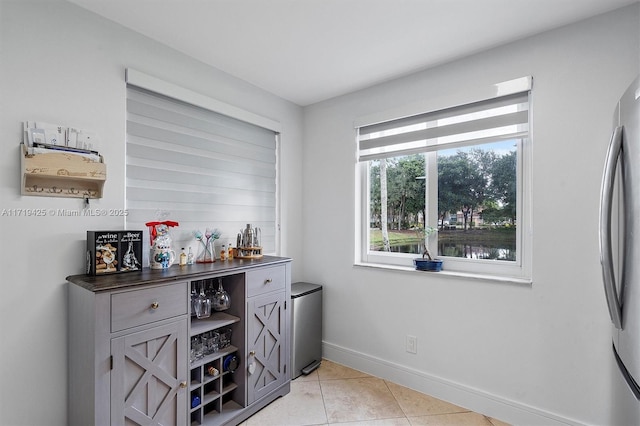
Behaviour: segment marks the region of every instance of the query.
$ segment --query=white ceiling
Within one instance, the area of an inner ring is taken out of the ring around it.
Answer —
[[[550,29],[634,3],[639,0],[68,0],[74,3],[281,97],[303,106],[363,88]]]

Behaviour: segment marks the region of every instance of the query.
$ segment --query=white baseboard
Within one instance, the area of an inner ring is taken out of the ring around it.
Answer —
[[[582,425],[583,423],[549,412],[474,388],[423,372],[418,370],[394,363],[343,347],[323,341],[323,358],[421,392],[485,415],[514,425],[551,426]]]

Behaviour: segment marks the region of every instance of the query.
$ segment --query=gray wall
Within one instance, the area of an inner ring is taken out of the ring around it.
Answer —
[[[611,363],[610,325],[601,282],[597,234],[600,179],[616,101],[639,71],[639,9],[638,4],[592,19],[526,39],[429,70],[305,108],[304,141],[305,194],[303,208],[306,248],[304,260],[305,280],[325,284],[324,350],[327,357],[436,395],[453,402],[519,424],[552,424],[557,421],[593,424],[610,424],[611,390],[616,373]],[[533,76],[533,286],[522,286],[412,272],[401,273],[353,266],[354,250],[354,119],[418,102],[427,97],[444,97],[466,90],[528,75]],[[418,355],[405,352],[405,336],[410,334],[418,337]]]
[[[609,396],[616,373],[610,361],[610,328],[600,280],[596,227],[600,176],[615,101],[640,69],[638,31],[639,9],[637,5],[353,94],[302,109],[294,105],[61,0],[0,0],[0,120],[6,154],[0,157],[0,209],[50,208],[80,209],[81,200],[21,197],[18,148],[23,120],[42,120],[92,129],[101,135],[108,176],[103,199],[91,202],[94,208],[124,208],[125,67],[131,67],[283,123],[282,154],[282,254],[294,258],[293,279],[325,284],[325,354],[335,360],[519,424],[563,422],[610,424]],[[353,119],[477,85],[494,83],[526,75],[534,75],[533,155],[534,284],[526,287],[410,273],[397,273],[353,267],[354,146]],[[0,216],[0,258],[3,292],[0,302],[0,375],[4,383],[0,403],[0,425],[66,425],[66,275],[81,273],[86,229],[122,229],[122,218],[16,217]],[[406,333],[418,336],[418,355],[407,354],[403,348]]]
[[[125,68],[130,67],[282,123],[281,173],[282,221],[282,255],[297,257],[301,250],[300,230],[302,108],[290,103],[64,1],[54,0],[0,0],[0,118],[4,155],[0,156],[0,209],[82,209],[82,200],[20,196],[19,149],[22,120],[37,120],[95,130],[101,137],[107,172],[104,197],[91,203],[92,208],[124,209],[125,169]],[[0,403],[0,425],[67,425],[66,276],[83,272],[85,230],[124,229],[123,217],[12,217],[4,215],[0,218],[1,235],[0,254],[2,293],[0,300],[0,376],[4,382]],[[293,278],[301,279],[300,261],[293,268]]]

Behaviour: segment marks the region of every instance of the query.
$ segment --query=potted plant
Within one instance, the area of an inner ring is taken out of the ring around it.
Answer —
[[[424,241],[424,250],[421,258],[414,258],[414,263],[416,270],[438,272],[442,270],[442,265],[443,261],[439,259],[434,259],[431,254],[428,247],[428,241],[430,237],[437,232],[437,228],[431,227],[425,227],[424,229],[420,229],[417,231]]]

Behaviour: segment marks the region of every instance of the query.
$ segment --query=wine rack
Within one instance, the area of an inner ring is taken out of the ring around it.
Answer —
[[[190,361],[189,403],[190,407],[189,417],[191,425],[224,424],[226,420],[234,417],[247,406],[243,384],[245,380],[244,372],[240,370],[243,366],[231,369],[224,363],[228,358],[233,357],[239,362],[245,346],[242,319],[245,315],[244,304],[244,275],[232,275],[223,278],[224,287],[229,292],[231,300],[231,308],[222,312],[212,312],[210,317],[200,319],[193,315],[191,317],[189,336],[191,340],[214,333],[227,337],[220,339],[220,343],[225,345],[214,352],[209,353]],[[197,281],[192,281],[192,288],[197,289],[201,283]]]

